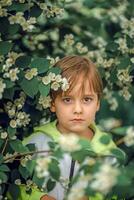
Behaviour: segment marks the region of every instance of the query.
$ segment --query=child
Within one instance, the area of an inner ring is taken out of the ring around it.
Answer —
[[[35,129],[36,133],[34,133],[24,141],[25,144],[31,143],[35,144],[38,150],[47,149],[45,144],[48,139],[48,135],[56,141],[61,134],[65,134],[74,133],[91,141],[91,145],[93,146],[94,152],[100,155],[110,155],[110,149],[117,148],[111,139],[110,143],[108,145],[104,145],[99,142],[100,137],[107,134],[100,131],[94,123],[96,114],[100,107],[100,101],[102,94],[103,90],[102,81],[98,71],[95,66],[91,61],[86,58],[79,56],[67,56],[58,61],[55,66],[61,67],[62,73],[62,77],[64,77],[68,80],[69,84],[69,88],[65,93],[60,89],[56,91],[51,90],[51,96],[52,100],[51,107],[51,111],[56,113],[57,120],[44,125]],[[48,195],[44,195],[43,192],[38,191],[34,193],[29,196],[28,200],[63,200],[64,196],[64,190],[58,183],[55,188]],[[61,174],[67,178],[69,176],[71,164],[71,160],[69,161],[63,158],[63,161],[60,166],[61,166]],[[26,200],[26,194],[22,193],[22,199]],[[90,200],[99,200],[99,197],[94,198],[90,197]],[[89,199],[88,197],[82,197],[81,200],[85,200]],[[75,164],[74,168],[74,172],[77,167]]]

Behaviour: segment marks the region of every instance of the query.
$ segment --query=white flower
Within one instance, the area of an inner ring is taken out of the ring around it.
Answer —
[[[60,74],[58,74],[57,76],[56,74],[55,81],[59,83],[62,81],[62,78]]]
[[[48,176],[49,174],[48,170],[49,164],[51,161],[51,159],[47,157],[41,158],[43,157],[39,158],[36,160],[37,165],[36,168],[37,176],[40,178]]]
[[[60,84],[57,82],[53,82],[51,85],[51,90],[52,88],[55,92],[56,91],[60,88]]]
[[[16,179],[15,182],[16,185],[21,185],[21,180],[20,179]]]
[[[6,89],[6,85],[7,84],[3,83],[3,79],[0,79],[0,100],[2,97],[2,92],[3,94],[5,87]]]
[[[16,120],[12,120],[10,121],[10,125],[12,128],[16,128],[17,127],[17,123]]]
[[[13,69],[12,68],[9,72],[9,77],[11,80],[11,81],[15,82],[14,81],[18,80],[18,76],[16,75],[21,71],[17,68]]]
[[[6,139],[8,135],[7,132],[2,132],[1,135],[1,139]]]
[[[55,73],[50,72],[48,75],[48,76],[52,82],[53,81],[55,80],[55,75],[56,77]]]
[[[114,166],[107,164],[109,163],[105,163],[100,167],[99,171],[94,174],[94,178],[90,185],[91,187],[91,188],[104,194],[107,194],[114,185],[116,184],[117,180],[117,176],[119,175],[119,171],[118,169],[113,167]]]
[[[125,145],[129,147],[133,145],[134,145],[134,127],[132,126],[128,128],[126,134],[126,136],[124,138],[124,143],[127,144]]]
[[[53,58],[49,56],[47,56],[47,58],[50,62],[50,63],[52,66],[59,61],[60,58],[58,56],[55,58]]]
[[[69,88],[69,84],[66,78],[63,78],[62,81],[62,86],[61,87],[63,91],[67,91]]]
[[[10,118],[14,117],[15,115],[15,110],[16,112],[15,107],[12,107],[12,109],[8,110],[8,114]]]
[[[130,59],[133,64],[134,62],[134,57]]]
[[[42,78],[42,81],[44,85],[48,85],[51,81],[51,80],[50,76],[46,76]]]
[[[71,152],[75,151],[80,150],[81,147],[78,142],[79,142],[79,137],[77,135],[73,134],[64,134],[60,136],[58,141],[59,143],[59,144],[63,150]]]

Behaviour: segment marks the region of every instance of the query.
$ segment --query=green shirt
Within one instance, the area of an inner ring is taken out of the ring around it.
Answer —
[[[94,124],[93,124],[89,127],[93,130],[94,134],[94,135],[91,141],[91,146],[94,152],[98,154],[99,155],[109,156],[112,155],[111,150],[112,149],[117,149],[116,145],[115,144],[112,140],[111,138],[110,142],[106,145],[101,143],[100,140],[101,137],[106,135],[108,134],[102,131]],[[35,138],[36,139],[40,139],[38,138],[40,134],[41,133],[45,133],[43,134],[47,135],[53,139],[53,140],[58,141],[58,139],[61,134],[58,130],[56,126],[56,122],[58,121],[54,121],[38,127],[35,127],[34,129],[34,133],[32,134],[23,141],[24,146],[25,145],[29,143]],[[44,192],[42,192],[38,189],[33,188],[32,191],[32,192],[29,196],[25,191],[25,186],[21,186],[20,189],[20,196],[18,200],[39,200],[44,194]],[[96,196],[94,197],[90,197],[90,200],[103,200],[103,198],[101,194],[96,194]],[[120,150],[123,156],[125,154]],[[42,141],[38,142],[41,144]]]

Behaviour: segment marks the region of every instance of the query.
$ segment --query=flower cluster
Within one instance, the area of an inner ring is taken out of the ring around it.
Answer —
[[[36,168],[37,176],[40,178],[44,178],[49,175],[49,170],[48,172],[49,165],[51,161],[51,158],[49,157],[42,157],[44,158],[41,157],[36,160],[37,165]]]
[[[56,91],[61,87],[62,90],[65,91],[69,88],[69,86],[68,82],[66,78],[61,78],[63,77],[59,74],[57,75],[54,73],[50,72],[48,75],[43,77],[42,80],[43,84],[46,85],[50,84],[51,82],[51,90],[52,88],[55,92]]]
[[[132,81],[133,76],[129,75],[129,69],[128,68],[126,69],[118,70],[117,76],[119,81],[118,84],[120,85],[124,84],[125,85],[129,85]]]
[[[122,16],[124,16],[124,14],[127,9],[128,4],[127,1],[123,1],[120,5],[120,2],[119,4],[116,8],[114,7],[113,7],[109,10],[107,14],[108,14],[111,20],[111,21],[116,23],[121,21]]]
[[[26,156],[20,159],[22,160],[20,162],[23,167],[26,167],[27,162],[32,159],[32,156],[30,155],[28,155]]]
[[[134,145],[134,127],[132,126],[131,126],[127,129],[126,136],[124,138],[124,142],[126,145],[126,146],[130,147],[130,146]]]
[[[134,36],[134,18],[131,18],[129,21],[127,18],[123,17],[121,21],[121,26],[123,30],[123,33],[127,35],[131,38],[133,38]]]
[[[62,135],[61,135],[58,141],[58,142],[60,146],[63,150],[71,152],[75,151],[80,150],[81,147],[79,143],[79,137],[75,134],[64,134]]]
[[[107,163],[105,163],[101,165],[99,171],[95,173],[93,177],[93,181],[91,183],[91,188],[95,190],[96,191],[100,192],[104,194],[107,194],[114,185],[116,184],[117,180],[117,176],[119,175],[119,171],[118,168],[116,168],[111,165]]]
[[[64,9],[56,6],[49,5],[45,3],[38,3],[39,7],[43,10],[43,14],[45,14],[45,16],[49,18],[52,17],[62,16],[64,12]]]
[[[78,53],[83,54],[88,52],[88,47],[83,45],[81,42],[78,42],[78,44],[77,42],[75,46],[78,52]]]
[[[118,48],[122,53],[123,54],[127,53],[129,50],[128,45],[127,47],[127,42],[125,37],[121,38],[122,37],[118,38],[119,39],[115,40],[115,44],[116,43],[120,46]]]
[[[103,91],[104,93],[104,97],[108,102],[110,105],[110,109],[112,110],[116,110],[118,106],[118,102],[116,98],[114,96],[113,98],[113,93],[114,92],[110,91],[106,86]]]
[[[37,105],[37,109],[42,110],[42,108],[45,109],[50,107],[51,103],[51,97],[50,96],[44,97],[46,96],[40,96],[39,100],[38,104],[39,102],[39,105]]]
[[[69,194],[67,200],[72,200],[76,199],[79,200],[83,198],[85,193],[85,190],[88,185],[89,181],[90,181],[92,176],[90,175],[81,175],[78,179],[76,183],[75,183],[71,189]]]
[[[74,42],[74,38],[73,34],[66,34],[64,37],[64,41],[66,46],[72,46],[73,45],[75,41]]]
[[[129,87],[128,86],[124,86],[119,92],[119,95],[124,97],[125,100],[129,101],[132,95],[129,90]]]
[[[26,70],[25,77],[27,80],[31,80],[35,75],[36,77],[38,73],[37,68],[34,68]]]
[[[22,27],[24,31],[32,31],[34,27],[34,25],[36,22],[36,18],[34,17],[30,17],[27,21],[24,16],[24,13],[21,12],[17,12],[16,15],[11,16],[7,19],[9,19],[10,24],[20,24]]]
[[[24,126],[24,127],[29,124],[30,120],[30,115],[25,113],[26,112],[20,110],[22,109],[26,99],[26,95],[22,92],[20,93],[20,97],[14,100],[14,103],[10,101],[9,101],[5,104],[4,105],[5,111],[6,111],[8,115],[11,120],[10,121],[10,126],[13,128],[20,127]]]

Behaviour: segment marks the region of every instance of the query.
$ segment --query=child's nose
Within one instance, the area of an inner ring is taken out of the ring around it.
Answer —
[[[82,113],[82,106],[81,102],[75,102],[74,107],[74,113]]]

